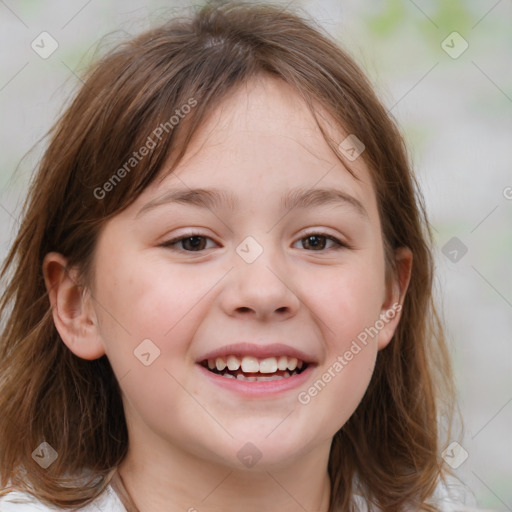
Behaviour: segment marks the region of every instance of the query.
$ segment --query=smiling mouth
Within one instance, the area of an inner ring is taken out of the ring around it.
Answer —
[[[214,364],[208,364],[207,360],[200,363],[206,369],[215,374],[228,379],[232,379],[243,380],[251,382],[262,382],[275,380],[288,379],[296,375],[300,375],[308,367],[308,363],[302,363],[301,368],[297,367],[292,370],[288,369],[284,370],[277,369],[276,371],[263,373],[259,371],[253,372],[243,371],[241,367],[231,370],[227,366],[221,370]]]

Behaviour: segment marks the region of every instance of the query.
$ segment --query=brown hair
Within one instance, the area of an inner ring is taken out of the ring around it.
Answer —
[[[0,485],[31,492],[47,504],[73,508],[91,501],[103,491],[126,454],[128,438],[119,388],[106,356],[90,361],[75,356],[64,344],[56,331],[42,273],[42,260],[49,251],[58,251],[80,270],[79,280],[86,287],[94,273],[91,262],[99,232],[108,220],[133,202],[157,176],[170,155],[178,163],[197,127],[232,90],[261,73],[278,77],[299,92],[315,116],[320,105],[348,132],[356,135],[366,147],[362,157],[370,168],[376,193],[386,254],[387,275],[393,275],[394,249],[409,246],[414,257],[412,274],[400,321],[391,343],[379,353],[369,388],[354,414],[333,438],[328,469],[331,481],[330,511],[354,508],[353,484],[356,480],[365,497],[386,511],[395,511],[412,504],[423,510],[437,510],[427,503],[445,470],[440,463],[439,417],[452,419],[453,381],[445,338],[432,299],[433,273],[430,232],[422,199],[410,167],[402,137],[361,70],[343,50],[309,20],[279,7],[229,3],[201,8],[188,18],[175,19],[119,45],[89,70],[84,85],[51,131],[51,141],[30,186],[19,231],[0,273],[8,281],[0,305],[0,315],[5,324],[0,341]],[[146,144],[149,136],[192,98],[197,103],[174,129],[164,130],[158,145],[103,197],[98,192],[134,151]],[[47,469],[42,469],[30,455],[45,440],[58,452],[58,459]],[[90,469],[94,476],[77,484],[69,475]]]

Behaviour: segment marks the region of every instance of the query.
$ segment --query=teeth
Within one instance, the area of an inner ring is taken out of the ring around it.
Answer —
[[[250,373],[255,373],[259,372],[260,368],[260,366],[257,358],[248,356],[244,356],[242,360],[241,367],[243,372]]]
[[[239,373],[236,377],[237,380],[252,381],[256,381],[257,379],[255,376],[247,377],[244,376],[243,373]]]
[[[226,363],[222,357],[218,357],[217,359],[216,357],[216,364],[217,370],[221,371],[225,369],[227,365],[226,364]]]
[[[277,361],[275,357],[271,357],[261,361],[259,364],[259,372],[262,373],[275,373],[277,370]]]
[[[287,369],[288,362],[288,358],[285,356],[281,356],[278,361],[277,365],[279,370],[283,371]]]
[[[298,361],[296,358],[292,358],[288,360],[288,369],[292,371],[296,369]]]
[[[251,356],[245,356],[241,358],[230,354],[227,358],[221,357],[214,359],[208,359],[208,368],[211,370],[216,369],[221,372],[227,368],[231,371],[236,371],[241,368],[244,373],[255,373],[270,374],[278,371],[293,371],[297,369],[302,369],[304,363],[296,358],[283,356],[277,357],[270,357],[260,360]]]
[[[247,377],[240,373],[235,377],[227,373],[222,376],[224,377],[229,376],[229,378],[236,378],[237,380],[254,382],[256,381],[260,382],[280,380],[284,378],[289,378],[290,374],[287,372],[282,376],[275,375],[269,376],[257,376],[259,377],[253,376]]]
[[[234,371],[238,370],[240,367],[240,360],[235,356],[228,356],[227,361],[227,366],[229,370]]]

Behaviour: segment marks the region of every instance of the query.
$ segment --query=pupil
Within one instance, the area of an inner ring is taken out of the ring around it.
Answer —
[[[203,237],[199,236],[191,236],[193,237],[189,237],[183,240],[183,243],[186,244],[191,241],[193,240],[193,242],[191,242],[192,250],[200,248]]]
[[[306,237],[307,243],[309,245],[315,248],[318,248],[320,245],[322,249],[325,245],[325,237],[317,235],[312,235],[308,237]],[[322,244],[317,242],[316,244],[314,241],[316,239],[321,239],[319,238],[323,239],[324,243]]]

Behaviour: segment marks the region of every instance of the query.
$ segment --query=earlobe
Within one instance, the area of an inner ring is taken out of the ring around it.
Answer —
[[[383,326],[378,335],[378,350],[385,348],[391,340],[395,332],[401,317],[401,313],[404,303],[405,296],[408,288],[411,276],[413,256],[412,251],[407,247],[400,247],[395,252],[396,270],[396,275],[388,285],[386,291],[386,297],[382,306],[380,317]]]
[[[53,320],[62,340],[71,351],[79,357],[89,360],[97,359],[105,354],[104,347],[99,334],[97,320],[91,302],[91,297],[77,281],[77,272],[73,269],[68,269],[66,260],[60,253],[52,252],[46,255],[43,261],[43,273],[46,287],[52,309]]]

